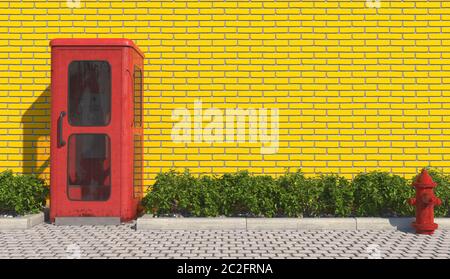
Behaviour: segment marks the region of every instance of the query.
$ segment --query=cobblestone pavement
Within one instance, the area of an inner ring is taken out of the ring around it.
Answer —
[[[42,224],[28,230],[22,230],[0,231],[0,258],[450,258],[450,231],[437,231],[433,236],[417,235],[405,232],[393,231],[259,231],[228,230],[190,231],[173,230],[169,231],[136,231],[133,224],[124,224],[116,226],[58,226],[47,224]]]

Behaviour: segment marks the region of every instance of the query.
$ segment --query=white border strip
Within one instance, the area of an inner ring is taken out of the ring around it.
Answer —
[[[339,218],[230,218],[226,217],[208,218],[186,217],[188,218],[159,218],[149,215],[145,215],[137,220],[136,228],[139,230],[390,230],[413,231],[411,224],[415,218]],[[439,229],[450,230],[450,218],[436,218],[435,222],[439,224]]]
[[[36,225],[40,224],[44,222],[44,213],[42,212],[40,213],[27,215],[19,217],[9,218],[4,217],[0,218],[0,230],[19,229],[27,229],[31,228]]]

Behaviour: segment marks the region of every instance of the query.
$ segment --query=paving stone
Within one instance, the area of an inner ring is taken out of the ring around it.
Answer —
[[[42,224],[27,230],[17,230],[5,232],[0,232],[0,258],[68,258],[75,254],[81,258],[370,258],[374,257],[389,258],[433,258],[450,259],[450,231],[439,230],[432,236],[419,235],[392,230],[388,231],[344,231],[322,230],[309,231],[277,230],[258,231],[228,230],[209,230],[137,231],[132,228],[133,224],[125,224],[113,226],[68,226],[60,227],[49,224]]]

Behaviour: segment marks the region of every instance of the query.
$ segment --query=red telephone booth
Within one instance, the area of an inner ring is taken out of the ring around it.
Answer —
[[[51,49],[51,178],[50,218],[52,222],[67,223],[67,220],[81,220],[77,217],[103,217],[96,219],[114,223],[130,220],[136,217],[140,197],[142,193],[142,126],[143,54],[131,40],[125,39],[55,39],[50,41]],[[96,218],[84,218],[92,221]]]

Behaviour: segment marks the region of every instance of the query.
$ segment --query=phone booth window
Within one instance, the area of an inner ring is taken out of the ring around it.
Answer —
[[[135,135],[134,136],[134,158],[133,162],[134,166],[133,177],[133,188],[134,198],[138,198],[142,197],[143,193],[142,191],[143,183],[142,171],[143,167],[142,140],[142,136],[137,134]]]
[[[69,79],[68,117],[68,121],[73,126],[105,126],[109,124],[111,116],[111,70],[108,61],[72,61],[69,66]]]
[[[99,134],[74,134],[69,137],[68,144],[68,197],[70,200],[93,201],[104,201],[109,199],[111,188],[111,161],[110,140],[107,135]]]
[[[143,178],[142,175],[143,162],[142,145],[142,134],[134,134],[133,143],[134,147],[133,174],[133,189],[134,197],[137,198],[142,197]],[[142,119],[143,115],[142,110],[142,98],[143,84],[142,71],[139,67],[135,65],[133,75],[133,80],[134,116],[134,128],[142,128]]]
[[[141,127],[142,125],[142,85],[142,71],[138,66],[134,66],[134,79],[133,83],[134,89],[134,126],[137,127]]]

